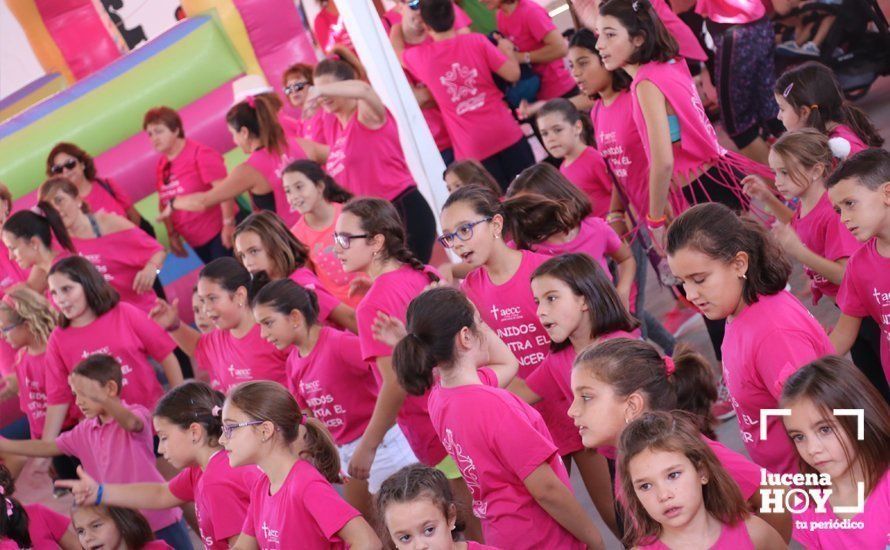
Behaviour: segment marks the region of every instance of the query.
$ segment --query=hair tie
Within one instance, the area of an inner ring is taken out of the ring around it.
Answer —
[[[249,94],[245,100],[245,101],[250,108],[256,109],[256,101],[254,96]]]
[[[298,423],[302,426],[305,426],[307,422],[307,416],[304,414],[302,414],[300,418],[300,422]]]
[[[342,57],[339,54],[333,53],[329,55],[329,59],[336,61],[343,61]]]
[[[794,83],[793,82],[787,86],[783,92],[782,95],[786,99],[794,87]]]
[[[213,417],[220,417],[221,415],[221,407],[217,405],[212,408],[211,413]]]
[[[38,205],[36,205],[30,208],[31,212],[40,216],[45,217],[46,217],[46,214],[44,210]]]
[[[632,8],[635,13],[639,11],[640,5],[640,4],[639,0],[634,0],[632,3]]]
[[[673,360],[670,356],[665,355],[663,358],[666,376],[669,378],[675,373],[676,368],[675,364]]]
[[[4,499],[6,503],[6,511],[7,517],[11,518],[13,516],[14,510],[13,504],[11,500],[7,498],[4,498]]]

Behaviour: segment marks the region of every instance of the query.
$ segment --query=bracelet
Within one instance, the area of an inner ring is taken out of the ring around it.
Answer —
[[[621,213],[611,212],[606,217],[606,223],[621,222],[625,222],[625,216],[623,212]]]
[[[101,504],[104,492],[104,484],[100,484],[97,491],[97,495],[95,503],[95,506],[99,506]]]
[[[652,219],[647,212],[646,218],[647,226],[652,229],[663,227],[666,225],[667,217],[663,216],[657,219]]]
[[[224,218],[223,223],[226,226],[233,226],[235,223],[235,219],[233,218]]]

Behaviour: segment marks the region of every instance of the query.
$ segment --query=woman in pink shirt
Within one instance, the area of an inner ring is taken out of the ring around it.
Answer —
[[[622,479],[621,492],[630,518],[623,541],[627,546],[648,550],[664,550],[694,545],[705,548],[730,548],[744,550],[785,548],[786,544],[775,530],[762,519],[750,513],[739,489],[714,452],[701,437],[694,422],[680,414],[665,412],[650,412],[635,420],[623,431],[619,446],[618,476]]]
[[[260,470],[251,466],[232,468],[219,440],[222,432],[221,412],[224,396],[203,383],[191,381],[171,390],[159,402],[153,414],[153,425],[160,439],[159,450],[173,466],[183,470],[166,483],[115,484],[101,484],[81,470],[78,480],[56,482],[57,486],[69,488],[73,491],[76,504],[81,506],[96,503],[100,487],[103,493],[101,499],[104,505],[143,509],[163,509],[179,507],[188,502],[194,502],[197,512],[200,540],[207,550],[224,550],[234,546],[241,532],[253,486],[262,475]]]
[[[313,293],[289,279],[268,283],[253,299],[253,309],[264,338],[278,349],[290,353],[287,362],[287,385],[304,411],[321,421],[331,433],[338,448],[341,464],[347,466],[371,418],[378,393],[376,380],[368,363],[362,359],[360,342],[356,335],[319,324],[317,300]],[[368,480],[351,479],[344,488],[344,498],[366,517],[372,517],[371,495],[378,492],[384,479],[402,467],[417,461],[408,442],[398,426],[394,425],[385,435],[372,463]]]
[[[183,123],[177,112],[168,107],[156,107],[146,112],[143,119],[143,127],[157,152],[161,154],[157,167],[157,187],[160,210],[163,211],[171,198],[190,193],[206,191],[225,180],[227,173],[223,158],[217,151],[200,143],[186,138]],[[166,224],[170,245],[175,255],[184,256],[183,240],[188,243],[203,262],[207,263],[213,259],[230,253],[237,207],[234,201],[226,201],[218,207],[195,213],[179,211],[171,215]]]
[[[225,394],[242,382],[254,380],[271,380],[284,384],[286,380],[285,361],[287,356],[262,339],[259,326],[252,315],[249,301],[250,273],[233,258],[223,257],[212,261],[201,270],[198,281],[198,295],[208,316],[217,329],[204,335],[179,320],[176,300],[171,304],[161,301],[152,312],[152,318],[171,335],[178,345],[190,356],[196,358],[201,367],[209,373],[212,386]]]
[[[77,535],[78,540],[82,548],[106,548],[152,550],[174,550],[174,546],[169,545],[163,540],[156,540],[145,517],[136,510],[109,506],[77,506],[72,509],[71,516],[71,521]]]
[[[223,422],[221,443],[225,446],[232,467],[256,464],[264,474],[254,486],[237,548],[247,550],[262,548],[346,549],[375,550],[383,548],[373,530],[357,511],[340,497],[330,484],[340,482],[340,463],[337,448],[321,422],[303,415],[295,398],[282,385],[267,381],[255,381],[239,385],[227,398],[222,413]]]
[[[519,363],[507,345],[479,318],[473,305],[459,290],[441,286],[425,292],[412,301],[407,312],[407,335],[394,348],[393,363],[400,386],[413,395],[430,394],[430,415],[437,433],[463,474],[473,496],[473,514],[481,520],[486,542],[505,548],[533,548],[537,546],[570,549],[604,548],[600,533],[584,512],[572,493],[565,468],[541,416],[515,395],[503,390],[518,372]]]
[[[821,356],[834,353],[834,349],[824,329],[797,299],[785,289],[792,267],[776,242],[757,221],[741,219],[727,207],[716,202],[695,206],[676,219],[668,229],[667,250],[671,271],[682,282],[687,298],[709,319],[726,319],[726,334],[722,345],[723,377],[738,418],[743,441],[753,460],[771,472],[792,473],[797,470],[789,440],[783,436],[779,417],[768,418],[766,431],[759,425],[761,410],[777,408],[781,385],[788,376],[805,364]]]
[[[14,497],[15,489],[14,477],[5,465],[0,464],[0,504],[6,517],[0,521],[0,548],[4,548],[3,544],[11,542],[13,549],[28,548],[61,548],[65,550],[81,550],[74,532],[70,527],[71,522],[69,518],[54,511],[41,504],[23,504]]]
[[[253,280],[252,286],[255,292],[265,281],[289,278],[301,285],[314,291],[317,296],[320,310],[319,315],[322,321],[342,327],[356,333],[355,313],[353,308],[342,303],[329,292],[321,283],[315,273],[308,248],[295,237],[279,217],[269,212],[258,212],[249,216],[237,226],[235,236],[235,246],[236,258],[244,265]]]
[[[282,76],[283,91],[296,115],[297,124],[295,129],[297,136],[319,143],[324,143],[324,129],[325,115],[324,110],[308,105],[307,101],[309,89],[314,83],[313,76],[314,66],[302,63],[297,63],[287,68]]]
[[[714,453],[737,485],[749,507],[786,537],[790,536],[790,514],[760,514],[761,467],[717,441],[713,433],[714,420],[710,410],[717,396],[716,384],[710,366],[704,358],[687,348],[677,350],[673,358],[664,356],[651,343],[623,338],[612,338],[585,349],[575,359],[571,374],[572,403],[568,413],[578,428],[585,447],[598,450],[612,461],[623,432],[629,423],[649,411],[664,411],[683,410],[695,419],[700,436]],[[614,479],[616,497],[621,498],[621,480]]]
[[[369,84],[357,79],[360,72],[355,66],[341,60],[326,59],[315,67],[315,86],[310,88],[308,102],[318,104],[333,117],[326,126],[325,141],[330,147],[326,168],[327,173],[356,196],[365,196],[385,199],[394,205],[405,224],[409,249],[424,262],[429,261],[435,237],[435,220],[431,209],[419,190],[409,169],[400,143],[398,129],[394,118]]]
[[[122,217],[104,212],[92,213],[77,194],[77,188],[64,178],[53,178],[41,184],[39,192],[41,199],[57,211],[78,254],[91,262],[119,294],[122,301],[129,303],[148,313],[154,305],[157,297],[153,290],[153,286],[163,265],[166,253],[162,245],[143,231]]]
[[[2,240],[10,256],[22,270],[28,272],[27,285],[38,293],[47,293],[47,275],[55,262],[76,252],[64,224],[57,211],[46,203],[38,203],[37,211],[25,210],[14,213],[5,221],[2,231]]]
[[[883,138],[865,113],[845,99],[835,76],[831,69],[815,61],[811,61],[787,70],[775,81],[774,96],[779,108],[778,118],[790,132],[805,127],[812,127],[831,138],[830,144],[835,157],[842,160],[868,147],[881,148],[884,142]]]
[[[322,163],[327,157],[324,146],[302,138],[288,139],[279,123],[276,102],[262,95],[252,96],[230,108],[226,116],[227,126],[235,143],[248,157],[245,162],[235,167],[222,183],[207,191],[171,197],[161,218],[170,217],[175,210],[199,212],[234,199],[243,193],[249,193],[255,210],[270,210],[276,212],[291,225],[300,217],[291,210],[286,200],[281,182],[281,170],[292,161],[301,158],[310,158]]]
[[[290,229],[296,239],[307,247],[312,264],[321,285],[342,302],[355,309],[361,299],[360,295],[350,292],[352,282],[356,277],[356,273],[346,273],[334,250],[334,229],[344,204],[353,197],[350,193],[338,185],[324,170],[319,164],[308,160],[298,160],[286,167],[282,177],[287,198],[293,208],[301,213],[301,219]]]
[[[50,270],[49,281],[51,298],[62,315],[60,324],[49,337],[46,355],[47,412],[43,435],[43,440],[55,440],[67,418],[77,418],[68,379],[75,366],[86,357],[98,353],[113,355],[122,365],[125,383],[121,389],[121,397],[132,404],[139,404],[148,409],[153,407],[163,392],[149,358],[160,364],[171,388],[181,383],[183,379],[179,364],[173,352],[176,346],[172,339],[143,312],[132,305],[120,302],[119,296],[90,262],[79,255],[59,260]]]
[[[801,471],[809,475],[818,474],[829,479],[830,486],[823,484],[821,497],[826,500],[823,510],[811,500],[806,509],[796,517],[793,538],[806,548],[879,548],[887,544],[887,528],[890,523],[890,456],[885,443],[890,440],[890,407],[864,376],[847,360],[832,355],[806,365],[786,380],[782,393],[781,406],[790,410],[791,415],[783,417],[785,428],[799,455]],[[851,521],[852,528],[820,528],[816,526],[847,520]],[[841,416],[840,411],[858,411],[859,416]]]

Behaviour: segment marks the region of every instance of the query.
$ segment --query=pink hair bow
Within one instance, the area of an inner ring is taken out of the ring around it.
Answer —
[[[666,373],[667,377],[671,377],[674,373],[676,369],[675,364],[673,360],[670,356],[664,356],[663,359]]]

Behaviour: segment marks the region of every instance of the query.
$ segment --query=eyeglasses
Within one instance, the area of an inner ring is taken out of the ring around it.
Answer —
[[[56,175],[60,174],[65,170],[73,170],[77,165],[78,161],[75,159],[70,159],[65,162],[61,164],[53,165],[50,170],[52,174]]]
[[[493,217],[487,217],[477,221],[466,223],[456,228],[456,231],[451,233],[444,233],[436,239],[444,248],[450,248],[453,246],[455,237],[461,241],[465,242],[472,238],[473,234],[473,228],[479,224],[491,221]]]
[[[284,87],[284,91],[286,95],[290,95],[297,92],[301,91],[305,88],[311,84],[308,82],[298,82]]]
[[[24,320],[19,320],[19,321],[5,327],[0,327],[0,332],[5,335],[9,334],[10,332],[16,328],[24,323]]]
[[[231,439],[233,431],[239,428],[261,424],[265,421],[261,420],[254,420],[256,421],[251,421],[228,425],[224,424],[222,426],[222,433],[227,440]]]
[[[334,233],[334,242],[339,246],[344,249],[350,249],[351,239],[364,238],[368,238],[371,236],[368,234],[351,235],[346,233]]]
[[[406,1],[406,5],[412,10],[416,10],[415,11],[420,9],[420,0],[411,0],[407,2]]]

